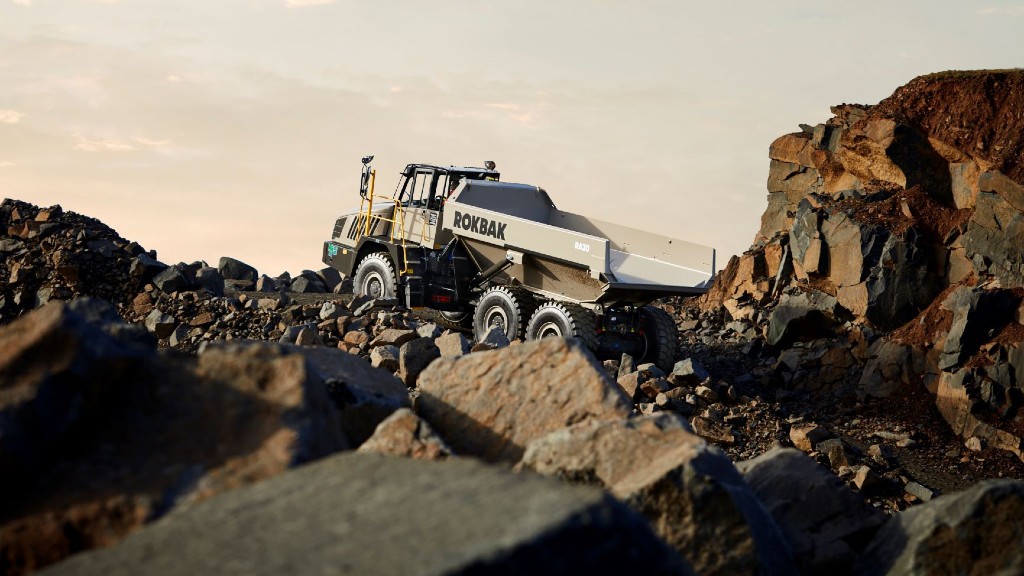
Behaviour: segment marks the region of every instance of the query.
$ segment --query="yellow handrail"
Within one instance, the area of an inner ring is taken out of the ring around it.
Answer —
[[[371,169],[368,194],[361,202],[360,212],[364,218],[363,234],[355,239],[357,243],[362,236],[369,236],[372,228],[370,219],[374,220],[374,226],[379,222],[388,222],[392,224],[390,228],[390,240],[394,243],[398,238],[402,247],[403,265],[408,262],[404,223],[404,208],[398,199],[380,199],[381,202],[394,202],[394,208],[391,219],[383,216],[374,216],[372,212],[375,195],[375,170]],[[412,270],[404,267],[398,270],[398,275],[411,274]],[[396,223],[400,230],[400,235],[396,239],[395,230]],[[362,206],[366,206],[365,212]]]

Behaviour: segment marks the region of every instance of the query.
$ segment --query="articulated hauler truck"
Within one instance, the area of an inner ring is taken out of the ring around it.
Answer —
[[[372,155],[364,159],[360,183],[361,208],[336,219],[332,238],[323,244],[323,262],[353,278],[353,291],[376,297],[398,298],[410,308],[430,308],[439,311],[446,324],[472,330],[478,340],[496,325],[510,338],[576,337],[600,358],[618,358],[626,352],[641,362],[652,362],[669,372],[677,354],[678,331],[670,315],[649,303],[669,295],[704,294],[715,274],[715,252],[712,248],[558,210],[544,189],[532,185],[503,182],[491,161],[482,168],[407,164],[391,197],[374,195],[376,171],[371,168]]]

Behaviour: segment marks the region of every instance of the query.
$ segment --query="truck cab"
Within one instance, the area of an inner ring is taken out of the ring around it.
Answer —
[[[400,229],[396,237],[400,237],[409,243],[431,248],[439,248],[451,240],[451,234],[438,233],[441,212],[448,197],[466,180],[500,180],[500,174],[493,169],[493,163],[488,163],[488,167],[480,168],[448,166],[444,167],[425,164],[409,164],[404,169],[393,196],[395,203],[401,206],[403,222],[392,224]]]

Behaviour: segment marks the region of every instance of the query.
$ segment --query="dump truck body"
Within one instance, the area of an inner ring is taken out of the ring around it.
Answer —
[[[484,269],[505,256],[509,249],[523,256],[504,273],[532,291],[549,296],[560,296],[584,304],[645,303],[663,296],[675,294],[693,295],[703,293],[714,275],[715,253],[712,248],[558,210],[543,189],[528,185],[482,181],[466,183],[449,198],[442,214],[442,230],[462,239]]]

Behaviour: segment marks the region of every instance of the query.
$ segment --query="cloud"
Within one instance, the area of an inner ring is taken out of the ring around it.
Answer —
[[[180,83],[182,80],[182,78],[176,75],[169,75],[164,79],[168,82],[173,83]]]
[[[160,140],[155,140],[142,137],[135,137],[131,139],[137,143],[147,146],[154,147],[162,147],[166,146],[172,142],[166,139]]]
[[[14,167],[18,165],[17,164],[13,162],[9,161],[0,161],[0,168]]]
[[[498,110],[506,113],[509,117],[518,122],[524,124],[532,124],[534,120],[534,116],[531,112],[523,110],[522,105],[511,103],[490,103],[485,105],[486,107]]]
[[[1020,16],[1024,16],[1024,5],[1018,5],[1020,6],[1002,7],[1004,8],[994,7],[987,7],[978,9],[975,11],[977,14],[986,16],[993,15]]]
[[[32,4],[32,0],[11,0],[14,4],[18,5],[27,6],[31,6]]]
[[[135,150],[135,146],[129,143],[111,139],[90,139],[77,133],[73,135],[75,142],[75,149],[91,152],[125,152]]]
[[[285,5],[290,8],[294,8],[331,4],[335,2],[335,0],[284,0]]]
[[[21,119],[24,115],[14,110],[8,109],[0,109],[0,123],[13,124],[19,123]]]

